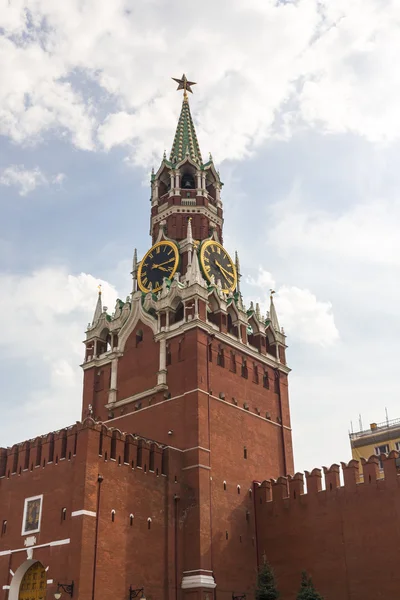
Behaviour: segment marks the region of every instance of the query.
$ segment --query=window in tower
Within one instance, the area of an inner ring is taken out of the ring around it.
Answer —
[[[184,338],[183,338],[179,341],[178,346],[178,361],[182,361],[183,360],[184,350]]]
[[[65,521],[66,519],[66,515],[67,511],[66,507],[63,507],[61,510],[61,521]]]
[[[253,364],[253,382],[257,384],[259,383],[259,381],[258,366],[255,364]]]
[[[152,519],[150,518],[149,517],[147,521],[148,523],[148,530],[152,529],[151,528]]]
[[[134,525],[133,524],[134,516],[133,514],[130,514],[130,526]]]
[[[231,351],[230,354],[230,371],[234,373],[236,373],[236,360],[235,353]]]
[[[244,446],[244,459],[247,459],[247,448],[248,447]]]
[[[136,348],[143,340],[143,330],[139,329],[136,333]]]
[[[53,462],[54,458],[54,434],[50,434],[49,447],[48,461],[49,463]],[[39,462],[40,464],[40,460],[39,458]],[[38,450],[39,452],[39,447]]]
[[[224,481],[223,484],[224,491],[226,491],[227,487],[226,481]]]
[[[166,364],[167,366],[171,365],[172,359],[171,349],[170,344],[167,344],[166,349]]]
[[[5,535],[7,530],[7,520],[3,520],[2,525],[1,535]]]
[[[220,345],[218,348],[217,361],[217,365],[223,367],[224,367],[224,350]]]
[[[245,358],[242,358],[241,375],[243,377],[247,379],[248,377],[248,372],[247,363]]]
[[[275,371],[274,389],[274,392],[279,394],[280,390],[279,381],[279,372],[277,371]]]
[[[241,491],[240,485],[237,485],[237,492],[239,496]]]
[[[265,371],[263,375],[263,387],[267,389],[269,389],[270,385],[269,384],[269,378],[268,371]]]
[[[195,181],[193,175],[190,173],[184,173],[182,177],[181,184],[181,188],[184,189],[195,189]]]
[[[113,509],[111,512],[111,521],[114,522],[115,522],[115,517],[116,511]]]

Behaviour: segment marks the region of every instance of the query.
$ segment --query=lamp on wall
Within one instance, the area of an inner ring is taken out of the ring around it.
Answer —
[[[55,600],[60,600],[63,591],[67,594],[71,596],[72,599],[73,595],[74,585],[74,581],[73,580],[71,584],[67,584],[59,583],[57,585],[57,592],[54,593],[54,596]]]
[[[132,600],[138,597],[141,592],[141,597],[140,595],[141,600],[146,600],[144,592],[144,587],[135,589],[130,586],[129,591],[129,600]]]

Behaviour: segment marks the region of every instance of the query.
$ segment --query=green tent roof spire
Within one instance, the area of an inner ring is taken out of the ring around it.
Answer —
[[[200,165],[202,165],[202,160],[201,153],[191,113],[186,89],[191,89],[184,87],[184,93],[182,107],[175,135],[170,155],[170,160],[173,164],[179,162],[188,156],[195,162]],[[185,75],[181,80],[194,85],[194,82],[187,82]]]

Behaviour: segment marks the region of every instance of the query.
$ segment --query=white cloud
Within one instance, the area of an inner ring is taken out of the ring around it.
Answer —
[[[52,183],[59,185],[61,185],[65,178],[64,174],[60,173],[50,178],[43,174],[39,168],[37,167],[33,169],[25,169],[23,165],[10,165],[1,172],[0,177],[0,185],[19,187],[19,193],[21,196],[25,196],[40,186],[46,186]]]
[[[372,140],[393,140],[399,137],[400,121],[396,100],[400,91],[400,75],[393,67],[400,52],[400,39],[396,28],[400,9],[397,0],[355,0],[351,3],[340,0],[300,0],[295,3],[279,3],[274,0],[232,0],[227,11],[225,2],[204,0],[200,14],[196,6],[178,0],[172,7],[150,2],[133,6],[126,0],[116,0],[112,3],[74,0],[67,3],[55,3],[48,0],[0,0],[0,75],[0,133],[21,144],[40,140],[49,130],[68,137],[77,148],[95,149],[96,133],[98,147],[126,146],[134,163],[149,166],[170,145],[178,111],[178,98],[165,74],[178,75],[190,65],[188,75],[199,82],[193,104],[198,120],[198,133],[205,153],[211,148],[216,159],[242,158],[266,138],[278,135],[290,136],[301,122],[332,132],[353,131]]]
[[[345,206],[339,214],[333,213],[308,206],[300,191],[298,194],[291,194],[287,201],[280,202],[272,211],[275,222],[268,230],[268,242],[278,250],[290,254],[296,251],[313,254],[316,260],[322,253],[333,257],[375,264],[398,266],[400,262],[400,241],[397,224],[400,218],[400,201],[391,197],[367,200],[363,203]]]
[[[280,323],[291,340],[312,345],[329,346],[335,343],[339,338],[339,333],[336,327],[331,303],[318,300],[314,294],[306,289],[301,289],[295,286],[288,286],[284,285],[277,288],[271,273],[260,267],[256,278],[248,278],[247,283],[251,286],[249,298],[253,299],[253,288],[259,288],[260,295],[257,300],[260,304],[261,310],[265,313],[269,308],[269,289],[275,288],[274,302],[276,307]]]
[[[28,275],[0,275],[0,301],[5,316],[0,341],[0,356],[24,374],[26,385],[23,398],[15,398],[10,406],[5,407],[10,413],[7,428],[1,427],[2,443],[11,443],[68,424],[80,418],[80,406],[82,390],[80,367],[85,352],[81,341],[87,324],[92,318],[97,298],[97,286],[99,281],[89,274],[71,275],[64,269],[46,268]],[[114,305],[117,294],[114,288],[105,281],[101,281],[104,300],[110,307]],[[13,414],[13,410],[17,414],[28,414],[29,418],[22,423]],[[10,428],[10,423],[14,424],[14,429]]]

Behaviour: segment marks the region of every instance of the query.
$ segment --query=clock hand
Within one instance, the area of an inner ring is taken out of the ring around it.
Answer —
[[[218,261],[215,261],[216,264],[219,268],[224,274],[224,275],[228,280],[228,277],[232,278],[233,277],[233,273],[228,272],[224,267],[222,267]],[[233,282],[234,281],[230,282],[233,283]]]
[[[171,268],[167,268],[160,266],[156,267],[160,270],[170,273],[171,272]]]
[[[152,265],[152,269],[159,268],[164,265],[169,263],[175,261],[175,258],[172,258],[164,262],[159,264],[154,264]]]

